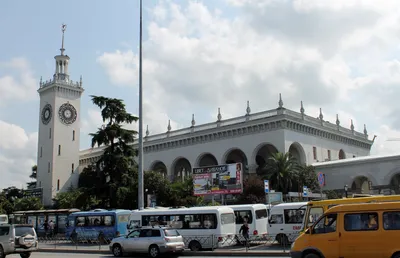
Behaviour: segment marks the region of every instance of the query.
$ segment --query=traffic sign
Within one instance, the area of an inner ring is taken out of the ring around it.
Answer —
[[[303,186],[303,196],[306,197],[308,196],[308,190],[307,186]]]
[[[264,180],[264,185],[265,193],[269,193],[269,180]]]
[[[318,181],[320,186],[321,187],[325,185],[325,177],[323,173],[322,172],[318,172],[317,177],[318,177]]]

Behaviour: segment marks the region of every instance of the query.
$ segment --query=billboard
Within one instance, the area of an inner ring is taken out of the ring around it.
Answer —
[[[234,163],[230,164],[211,166],[205,167],[193,168],[193,173],[194,195],[196,196],[216,194],[237,194],[242,193],[242,174],[243,168],[242,163]]]

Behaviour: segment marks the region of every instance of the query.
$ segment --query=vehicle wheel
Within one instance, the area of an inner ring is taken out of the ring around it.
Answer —
[[[285,246],[289,245],[289,241],[287,236],[285,234],[281,234],[277,236],[277,240],[280,245]]]
[[[157,245],[151,245],[149,248],[149,253],[150,257],[154,257],[152,258],[158,257],[160,253],[159,249]]]
[[[5,258],[6,256],[4,253],[4,251],[1,245],[0,246],[0,258]]]
[[[197,241],[194,240],[190,242],[189,245],[189,249],[192,251],[200,251],[202,248],[201,244]]]
[[[112,248],[112,252],[115,257],[121,257],[123,254],[122,247],[118,244],[114,244]]]
[[[22,258],[29,258],[31,256],[31,252],[27,252],[25,253],[21,253],[20,256]]]
[[[316,254],[312,253],[305,255],[305,257],[303,258],[320,258],[320,256]]]
[[[397,253],[393,255],[392,258],[400,258],[400,253]]]

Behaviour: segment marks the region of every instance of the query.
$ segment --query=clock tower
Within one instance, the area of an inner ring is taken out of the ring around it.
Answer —
[[[66,25],[62,25],[62,43],[60,55],[55,56],[55,72],[52,78],[47,81],[40,80],[40,87],[38,90],[40,97],[40,104],[38,138],[37,173],[37,188],[42,188],[42,201],[44,206],[51,206],[53,199],[57,193],[67,191],[71,186],[76,188],[79,178],[79,174],[78,170],[79,164],[80,132],[80,102],[81,96],[84,91],[82,87],[82,76],[79,82],[70,80],[68,68],[70,57],[64,54],[64,34],[66,29]]]

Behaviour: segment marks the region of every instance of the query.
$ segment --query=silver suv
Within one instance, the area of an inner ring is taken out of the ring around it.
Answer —
[[[150,257],[157,257],[163,253],[174,253],[179,254],[183,252],[185,245],[182,237],[176,229],[165,227],[143,227],[134,230],[127,235],[116,238],[112,240],[109,247],[114,256],[119,257],[125,254],[134,253],[148,253]]]
[[[0,224],[0,258],[4,258],[6,255],[11,254],[19,253],[22,258],[29,258],[32,251],[38,251],[38,241],[36,232],[32,225],[15,224]]]

